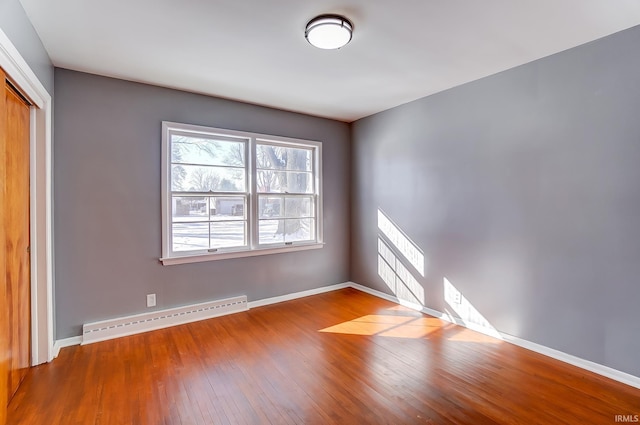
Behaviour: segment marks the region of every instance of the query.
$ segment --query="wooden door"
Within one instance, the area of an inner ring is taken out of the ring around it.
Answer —
[[[6,255],[4,221],[4,193],[5,179],[4,166],[5,162],[6,104],[5,91],[6,77],[3,71],[0,67],[0,80],[1,84],[0,93],[0,425],[6,424],[6,408],[8,401],[8,381],[9,345],[8,309],[6,291]]]
[[[0,146],[3,152],[1,157],[3,174],[2,216],[4,247],[4,306],[2,310],[7,328],[2,331],[6,345],[2,350],[6,352],[3,359],[6,369],[6,400],[10,400],[24,378],[30,366],[31,345],[30,340],[31,317],[30,304],[30,184],[29,180],[30,168],[29,142],[30,124],[30,108],[22,96],[8,83],[6,76],[2,72],[3,92],[1,125]],[[6,403],[2,404],[0,410],[6,410]],[[0,398],[4,390],[0,391]]]

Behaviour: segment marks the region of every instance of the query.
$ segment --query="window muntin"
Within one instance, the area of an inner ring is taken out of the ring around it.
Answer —
[[[224,257],[228,253],[252,255],[321,244],[321,143],[241,132],[164,122],[163,127],[163,140],[164,146],[163,177],[163,260],[179,257],[195,256]]]

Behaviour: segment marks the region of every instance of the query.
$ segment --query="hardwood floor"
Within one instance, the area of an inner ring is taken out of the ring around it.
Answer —
[[[55,362],[32,369],[9,405],[8,424],[333,424],[613,424],[617,415],[640,415],[640,391],[555,360],[418,313],[350,288],[205,321],[89,345],[64,348]]]

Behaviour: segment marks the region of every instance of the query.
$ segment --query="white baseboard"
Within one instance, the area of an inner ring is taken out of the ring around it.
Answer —
[[[617,381],[636,388],[640,389],[640,378],[630,374],[590,361],[535,343],[504,333],[500,333],[504,341],[508,342],[521,347],[547,356],[564,362]]]
[[[640,389],[640,378],[630,374],[553,349],[542,345],[525,340],[521,338],[498,331],[499,337],[504,341],[535,352],[578,367],[628,385]],[[475,331],[494,336],[496,331],[493,329],[486,329],[476,326],[470,326],[459,319],[429,308],[401,300],[394,296],[353,282],[348,282],[348,286],[361,291],[392,302],[397,303],[424,313]]]
[[[346,283],[337,284],[313,289],[289,294],[285,295],[248,302],[248,308],[254,308],[278,303],[291,300],[310,296],[333,291],[347,288],[351,286],[351,282],[344,282]]]
[[[80,345],[82,342],[82,336],[76,336],[54,341],[54,348],[53,357],[55,358],[58,356],[61,349],[67,347],[76,345]]]
[[[350,281],[342,283],[260,300],[251,301],[246,304],[248,309],[269,305],[346,288],[352,288],[386,300],[470,329],[476,331],[493,336],[495,336],[495,330],[482,328],[471,324],[467,324],[458,318],[418,304],[407,302],[389,294]],[[596,363],[578,357],[498,331],[500,338],[504,341],[564,362],[628,385],[640,389],[640,378],[630,374]],[[80,344],[84,341],[81,335],[56,341],[54,345],[54,353],[56,358],[61,348]]]

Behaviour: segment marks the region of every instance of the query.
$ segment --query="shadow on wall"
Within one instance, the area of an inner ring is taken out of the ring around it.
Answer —
[[[402,305],[421,311],[426,305],[425,289],[418,279],[425,277],[426,270],[424,253],[417,244],[410,239],[388,215],[378,208],[378,237],[377,242],[378,264],[378,274]],[[500,334],[445,276],[443,280],[444,290],[444,301],[449,308],[445,308],[445,318],[450,321],[498,339],[502,339]],[[367,333],[378,328],[374,333],[384,335],[386,331],[387,321],[404,320],[396,318],[366,316],[365,318],[357,319],[351,324],[356,334],[358,329],[367,329]],[[404,329],[411,323],[419,324],[414,319],[401,323],[394,323]],[[424,324],[420,324],[421,330],[412,332],[424,332]]]

